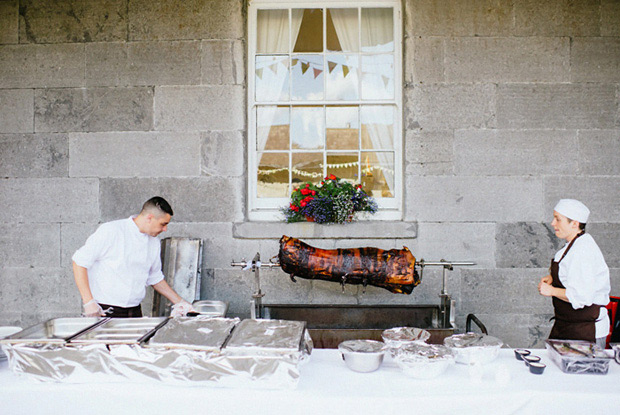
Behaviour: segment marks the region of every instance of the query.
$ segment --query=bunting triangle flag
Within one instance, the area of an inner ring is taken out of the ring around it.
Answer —
[[[258,77],[258,78],[262,80],[263,72],[263,68],[258,68],[257,70],[256,68],[256,73]]]
[[[332,62],[328,61],[328,69],[330,74],[333,71],[337,65],[335,62]]]
[[[278,66],[277,62],[269,66],[269,68],[273,73],[277,73],[277,64]]]
[[[323,71],[323,70],[315,68],[313,68],[314,74],[314,79],[316,79]]]
[[[306,72],[309,68],[309,64],[304,62],[301,63],[302,70],[302,74],[305,74]]]
[[[349,67],[346,65],[342,65],[343,73],[344,77],[346,78],[349,72]]]
[[[299,59],[292,59],[292,66],[294,66],[298,64]]]
[[[383,82],[385,87],[387,88],[388,83],[390,79],[386,76],[385,75],[381,75]]]

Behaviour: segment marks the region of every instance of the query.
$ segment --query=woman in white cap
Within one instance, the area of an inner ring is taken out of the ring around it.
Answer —
[[[581,202],[573,199],[561,199],[555,207],[551,224],[557,237],[567,240],[567,244],[557,252],[551,262],[550,274],[542,278],[538,287],[540,294],[552,298],[555,314],[555,321],[549,339],[580,340],[595,342],[603,348],[610,328],[609,318],[605,306],[609,303],[610,285],[609,270],[601,252],[593,237],[585,233],[585,226],[591,211]]]

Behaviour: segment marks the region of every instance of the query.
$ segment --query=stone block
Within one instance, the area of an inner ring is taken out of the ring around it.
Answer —
[[[14,44],[18,43],[18,15],[18,7],[19,5],[18,0],[6,0],[0,2],[0,44]]]
[[[413,222],[399,221],[361,221],[340,225],[335,224],[323,225],[308,222],[292,223],[288,224],[275,222],[246,222],[233,224],[233,236],[237,238],[260,239],[280,239],[283,234],[289,236],[304,239],[320,240],[325,239],[378,239],[415,238],[417,234],[417,224]]]
[[[544,178],[544,194],[545,220],[551,220],[553,208],[561,198],[572,198],[580,200],[590,209],[591,213],[588,222],[590,223],[605,222],[620,222],[620,192],[617,191],[620,187],[620,177],[614,176],[583,177],[571,176],[564,176],[560,177],[548,177]]]
[[[422,129],[439,130],[462,128],[489,128],[495,126],[495,114],[496,86],[488,84],[462,85],[443,84],[439,85],[417,86],[406,90],[407,101],[411,107],[412,113],[408,115],[405,125],[413,125],[418,124]]]
[[[200,83],[200,41],[171,41],[169,42],[141,42],[119,43],[95,43],[85,45],[86,63],[86,85],[91,86],[139,86],[162,85],[191,85]]]
[[[70,177],[155,177],[198,176],[200,172],[200,133],[136,132],[112,132],[110,133],[74,133],[70,135]]]
[[[519,36],[598,36],[600,32],[600,1],[580,0],[576,1],[564,0],[541,2],[534,0],[519,0],[514,3],[514,35]]]
[[[79,87],[84,85],[85,62],[84,57],[84,46],[79,44],[48,44],[44,45],[14,45],[0,46],[0,88],[37,88],[60,87]]]
[[[35,94],[35,132],[75,132],[120,131],[150,130],[152,126],[153,90],[147,87],[123,88],[55,89],[37,90]]]
[[[460,175],[500,176],[509,175],[537,176],[544,175],[560,175],[571,174],[578,171],[579,152],[577,132],[569,130],[456,130],[455,135],[454,155],[455,159],[455,174]],[[557,150],[561,148],[563,157],[557,157]]]
[[[444,38],[438,37],[427,37],[418,36],[406,39],[407,51],[405,62],[405,78],[406,82],[412,83],[427,84],[440,83],[445,81],[444,69],[445,53],[445,42]]]
[[[20,1],[20,43],[61,43],[118,41],[127,39],[127,5],[125,0],[107,0],[103,2],[95,2],[86,0],[51,2],[36,0]]]
[[[556,237],[554,232],[550,225],[541,223],[531,223],[519,222],[517,223],[498,223],[496,226],[496,259],[498,268],[544,268],[549,266],[552,256],[563,246],[565,241]]]
[[[314,281],[308,280],[301,278],[296,278],[296,282],[293,282],[288,274],[279,269],[267,270],[260,269],[261,290],[266,294],[263,299],[263,303],[267,303],[276,304],[280,303],[289,304],[307,304],[310,300]],[[254,277],[253,273],[250,272],[250,277]]]
[[[508,314],[539,314],[548,312],[552,300],[539,294],[537,286],[541,278],[548,274],[548,268],[522,269],[462,269],[461,274],[461,310],[470,312],[491,314],[495,313]]]
[[[254,291],[254,274],[249,272],[236,269],[234,270],[214,270],[213,275],[213,283],[214,291],[209,294],[206,299],[225,301],[229,303],[228,316],[233,317],[250,318],[250,304],[251,296]]]
[[[41,322],[51,318],[58,317],[58,313],[64,313],[75,310],[74,316],[78,316],[81,310],[77,309],[80,305],[79,294],[74,282],[72,271],[68,269],[53,267],[38,267],[36,268],[0,268],[0,284],[3,288],[0,292],[0,301],[3,305],[3,310],[17,310],[22,311],[23,327],[35,324],[28,320],[40,314],[43,316]]]
[[[246,171],[245,162],[246,147],[244,135],[242,131],[210,131],[201,133],[201,175],[214,176],[237,177],[244,175]]]
[[[601,36],[620,36],[620,26],[617,21],[620,21],[620,3],[616,0],[602,0],[601,5]]]
[[[451,261],[471,261],[476,263],[475,267],[490,268],[495,267],[495,225],[491,223],[451,223],[447,222],[437,223],[420,222],[419,226],[418,249],[414,254],[419,259],[423,258],[427,261],[437,261],[444,259]]]
[[[534,129],[538,128],[545,129],[602,129],[614,127],[617,107],[615,87],[608,84],[510,84],[498,86],[497,107],[497,128]]]
[[[409,11],[406,16],[411,16],[411,26],[410,31],[413,35],[462,36],[504,36],[512,33],[513,23],[513,13],[511,3],[499,0],[478,0],[466,2],[436,2],[432,0],[415,0],[404,3]]]
[[[64,223],[60,225],[60,266],[64,268],[72,269],[72,257],[75,252],[84,245],[89,236],[93,234],[99,226],[99,223]]]
[[[0,222],[8,222],[12,223],[19,222],[31,223],[52,222],[95,222],[99,220],[98,203],[98,194],[99,186],[97,180],[91,179],[41,178],[24,179],[19,178],[0,181]]]
[[[69,148],[68,137],[64,134],[8,134],[0,136],[0,153],[3,157],[0,161],[0,177],[67,177],[69,169]]]
[[[447,82],[457,83],[480,82],[496,82],[500,83],[513,82],[568,82],[571,68],[570,62],[571,52],[571,46],[568,38],[534,38],[530,37],[518,38],[474,38],[468,37],[445,40],[445,78]]]
[[[616,83],[620,82],[620,37],[608,38],[574,38],[571,45],[571,81],[576,82],[603,82]],[[616,24],[620,27],[620,22]]]
[[[4,223],[0,225],[0,262],[3,268],[18,267],[56,267],[60,266],[58,253],[60,250],[60,224],[28,223]]]
[[[543,208],[543,187],[541,178],[515,177],[480,177],[476,176],[466,177],[431,176],[421,177],[409,176],[407,180],[406,214],[408,218],[414,218],[421,222],[447,221],[452,222],[502,222],[525,221],[541,221],[545,218]]]
[[[33,132],[34,126],[34,94],[33,90],[27,89],[6,89],[0,91],[0,133],[10,133]]]
[[[452,130],[440,131],[406,130],[405,141],[406,175],[452,175],[454,172],[454,133]]]
[[[213,87],[156,87],[155,92],[155,101],[154,105],[155,117],[155,129],[160,130],[188,131],[203,130],[243,130],[245,126],[245,94],[242,86],[215,86]]]
[[[243,10],[243,2],[239,0],[191,0],[180,2],[176,0],[168,0],[153,2],[149,0],[130,1],[128,5],[129,27],[129,41],[142,40],[199,39],[238,39],[243,37],[245,33],[245,14]]]
[[[189,178],[100,179],[100,198],[101,220],[106,221],[127,217],[138,212],[145,201],[154,196],[158,195],[164,197],[171,205],[175,213],[173,220],[180,222],[232,222],[241,220],[243,216],[243,184],[242,180],[204,177],[200,178]]]
[[[611,291],[610,294],[611,296],[620,297],[620,268],[610,268]]]
[[[590,175],[620,175],[620,131],[616,130],[583,130],[578,131],[579,143],[579,170],[581,174]]]
[[[232,84],[239,85],[245,82],[244,43],[240,40],[231,41],[223,40],[201,41],[201,83],[204,85],[217,85]]]
[[[620,268],[620,248],[618,250],[620,230],[620,223],[593,223],[587,225],[587,232],[592,235],[602,252],[606,262],[609,268]]]
[[[486,327],[490,335],[498,338],[504,342],[505,347],[514,348],[539,349],[544,349],[546,340],[550,332],[553,323],[549,321],[553,314],[553,309],[549,300],[549,313],[537,314],[522,313],[520,314],[496,313],[474,313],[482,322]],[[465,314],[456,321],[459,328],[465,329],[465,319],[467,314]],[[548,365],[554,365],[549,362],[544,362]]]

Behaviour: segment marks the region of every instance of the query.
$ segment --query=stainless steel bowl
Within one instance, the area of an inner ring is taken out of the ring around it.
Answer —
[[[342,355],[342,357],[348,367],[353,371],[365,373],[374,371],[378,369],[383,361],[385,351],[383,350],[384,343],[372,340],[348,340],[339,344],[338,348]]]
[[[193,302],[192,306],[198,314],[213,317],[225,317],[228,309],[228,304],[227,302],[212,300],[198,300]]]

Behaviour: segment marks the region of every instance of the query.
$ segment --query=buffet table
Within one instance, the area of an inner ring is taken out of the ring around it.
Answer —
[[[532,375],[522,361],[516,361],[512,349],[502,349],[497,359],[484,366],[453,365],[438,379],[420,380],[405,376],[388,356],[379,370],[371,373],[357,373],[348,369],[336,349],[315,349],[308,361],[301,366],[301,377],[297,388],[292,390],[231,389],[214,387],[174,386],[156,382],[150,383],[121,382],[78,384],[39,382],[10,372],[6,361],[0,362],[0,414],[39,414],[44,413],[75,414],[178,414],[201,413],[244,414],[260,413],[271,414],[322,414],[411,413],[431,414],[435,413],[552,414],[615,413],[620,406],[620,366],[612,360],[607,375],[565,374],[550,360],[546,350],[532,350],[548,366],[542,375]]]

